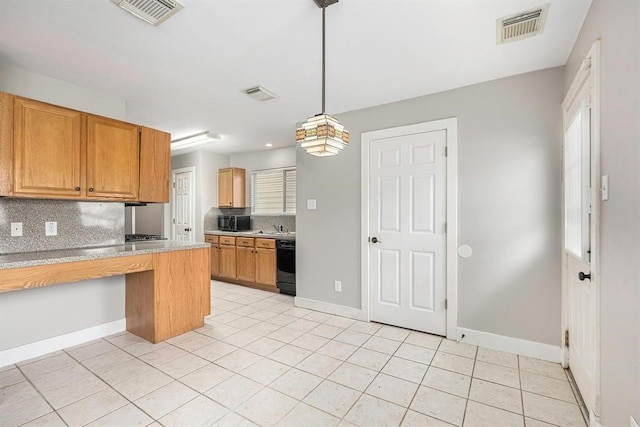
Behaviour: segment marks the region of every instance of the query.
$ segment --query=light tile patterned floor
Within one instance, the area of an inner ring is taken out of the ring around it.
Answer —
[[[154,345],[126,332],[0,369],[0,426],[206,426],[422,426],[586,426],[564,371],[559,365],[445,340],[438,337],[375,323],[366,323],[294,307],[292,297],[212,281],[212,314],[203,328]]]

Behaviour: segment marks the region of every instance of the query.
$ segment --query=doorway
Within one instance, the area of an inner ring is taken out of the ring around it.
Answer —
[[[457,148],[457,119],[454,118],[370,132],[362,133],[362,305],[364,317],[370,320],[449,337],[455,339],[457,326],[457,258],[455,254],[457,235],[456,219],[457,215],[456,170]]]
[[[599,333],[599,309],[600,299],[599,276],[599,224],[600,200],[606,200],[606,193],[601,191],[599,144],[599,42],[595,42],[584,60],[562,104],[564,133],[563,158],[563,239],[562,268],[563,285],[562,296],[563,318],[563,366],[569,368],[589,413],[589,418],[593,421],[600,414],[599,401],[600,388],[599,367],[600,348]]]
[[[195,220],[195,167],[189,167],[173,170],[172,174],[171,203],[171,235],[173,240],[188,242],[195,242],[195,234],[194,230]]]

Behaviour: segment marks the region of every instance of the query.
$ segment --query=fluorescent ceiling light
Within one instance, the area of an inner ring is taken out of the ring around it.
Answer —
[[[207,131],[205,131],[187,137],[176,139],[171,142],[171,148],[173,151],[183,149],[204,145],[213,142],[221,140],[221,136]]]

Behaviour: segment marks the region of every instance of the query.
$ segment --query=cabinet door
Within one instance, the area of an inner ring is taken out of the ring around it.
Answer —
[[[169,203],[170,181],[170,134],[165,132],[145,127],[142,127],[140,134],[140,175],[139,194],[138,199],[142,202],[152,202]]]
[[[242,280],[248,282],[255,282],[256,260],[255,254],[255,250],[251,247],[237,247],[237,279]]]
[[[218,244],[212,244],[211,249],[211,276],[214,277],[218,277],[220,274],[219,264],[220,262],[220,248]]]
[[[246,207],[246,173],[245,169],[239,168],[227,168],[218,170],[218,203],[219,207]]]
[[[87,157],[86,162],[87,174],[87,196],[91,198],[137,200],[139,185],[139,133],[137,125],[97,116],[89,115],[87,119]]]
[[[83,172],[82,151],[83,113],[23,98],[14,98],[14,194],[28,195],[57,196],[68,198],[80,198]]]
[[[223,277],[236,279],[236,247],[229,245],[224,245],[220,244],[219,247],[219,276]]]
[[[231,168],[225,169],[220,169],[218,173],[218,203],[219,207],[229,207],[233,206],[233,172]]]
[[[211,244],[210,252],[211,262],[211,274],[212,278],[218,276],[219,276],[219,246],[218,242],[220,237],[213,235],[205,234],[204,241]]]
[[[255,278],[255,283],[272,286],[276,286],[276,249],[265,249],[257,247],[255,250],[256,263]]]

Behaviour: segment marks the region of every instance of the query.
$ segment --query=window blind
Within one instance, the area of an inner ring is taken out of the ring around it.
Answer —
[[[296,176],[295,169],[287,168],[289,169],[274,169],[254,171],[251,178],[252,182],[251,190],[252,210],[252,214],[279,214],[288,213],[295,214],[295,200]]]

